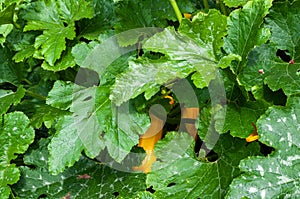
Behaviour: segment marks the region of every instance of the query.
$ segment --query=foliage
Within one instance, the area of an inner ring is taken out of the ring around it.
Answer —
[[[76,1],[66,0],[2,1],[0,3],[0,153],[0,198],[212,198],[299,198],[300,116],[300,23],[300,0],[242,0],[206,1],[177,0],[178,6],[185,18],[178,20],[170,1],[146,0],[82,0]],[[156,161],[148,174],[139,173],[131,168],[140,165],[146,153],[138,146],[140,137],[151,125],[150,112],[160,118],[166,118],[162,138],[155,146]],[[200,114],[195,123],[199,137],[193,138],[186,133],[189,119],[181,120],[182,108],[199,108]],[[259,139],[251,144],[244,140],[252,133],[258,133]]]

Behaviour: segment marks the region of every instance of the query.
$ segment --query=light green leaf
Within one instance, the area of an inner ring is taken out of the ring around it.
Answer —
[[[71,198],[81,199],[82,198],[114,198],[117,194],[120,197],[129,198],[136,193],[143,191],[145,191],[145,175],[141,174],[127,173],[114,170],[106,166],[82,157],[80,159],[74,166],[65,170],[64,172],[57,175],[52,175],[48,172],[47,167],[48,152],[47,147],[49,140],[41,139],[39,142],[39,148],[36,150],[31,150],[24,158],[26,165],[36,167],[33,169],[27,166],[21,167],[22,174],[19,182],[13,186],[13,190],[17,197],[28,199],[35,199],[46,195],[49,198],[62,198],[69,194]]]
[[[223,0],[224,3],[229,7],[236,7],[245,5],[248,1],[251,1],[249,0]]]
[[[161,61],[159,60],[155,62],[148,60],[142,60],[144,61],[129,62],[129,70],[117,78],[111,94],[110,99],[118,106],[132,98],[134,98],[140,94],[149,90],[153,88],[157,91],[156,87],[162,85],[165,83],[176,78],[183,78],[187,77],[190,73],[194,71],[193,66],[187,62],[183,61],[182,62],[176,61]],[[148,99],[151,96],[147,95]]]
[[[240,173],[238,166],[240,160],[250,155],[259,154],[258,150],[259,150],[258,144],[253,143],[248,146],[247,147],[245,142],[239,139],[232,138],[230,135],[222,135],[219,140],[215,148],[215,151],[218,155],[218,159],[212,162],[207,162],[198,160],[194,157],[192,139],[188,134],[180,134],[173,132],[167,134],[166,138],[158,143],[155,150],[155,154],[160,160],[159,162],[155,162],[152,168],[153,171],[147,175],[147,185],[152,186],[155,191],[154,195],[158,198],[189,198],[193,199],[201,196],[201,198],[223,198],[228,190],[228,186],[234,177],[238,176]]]
[[[47,100],[46,102],[47,104],[59,109],[66,110],[70,108],[72,103],[72,95],[74,91],[74,83],[70,82],[67,82],[58,80],[58,81],[55,82],[52,89],[48,94]]]
[[[226,20],[227,18],[218,11],[213,9],[206,13],[200,12],[193,17],[192,21],[185,19],[182,22],[179,28],[179,32],[188,36],[198,41],[199,43],[204,42],[205,44],[203,46],[213,52],[216,57],[218,57],[220,53],[220,50],[223,45],[223,39],[227,34]]]
[[[265,16],[268,14],[268,11],[272,4],[272,0],[257,0],[253,1],[250,1],[241,9],[234,10],[230,15],[228,19],[228,36],[225,38],[224,49],[228,54],[233,54],[240,55],[243,61],[238,62],[234,62],[231,66],[231,70],[236,74],[240,73],[243,67],[246,62],[247,57],[249,53],[256,45],[261,44],[262,39],[261,37],[265,38],[265,35],[262,35],[263,31],[260,30]]]
[[[17,105],[21,100],[24,96],[25,94],[25,90],[21,85],[21,88],[20,86],[16,92],[15,92],[7,90],[0,90],[0,115],[1,115],[7,112],[11,105]]]
[[[150,126],[150,122],[148,114],[144,113],[137,113],[135,107],[130,103],[125,103],[119,107],[115,108],[113,114],[107,116],[101,111],[99,111],[98,118],[99,124],[101,119],[103,124],[104,119],[102,119],[105,115],[107,118],[111,117],[111,121],[107,121],[105,125],[107,129],[104,136],[106,142],[106,146],[108,151],[110,155],[115,161],[120,162],[129,154],[133,146],[139,143],[139,135],[144,134],[149,127]]]
[[[93,10],[90,6],[90,3],[82,0],[74,2],[68,0],[64,0],[56,1],[53,0],[49,1],[43,1],[32,3],[24,12],[23,18],[28,21],[27,25],[24,27],[24,31],[37,30],[42,30],[43,34],[37,37],[34,45],[37,50],[41,48],[40,53],[44,56],[45,60],[50,66],[54,66],[56,61],[60,59],[63,51],[66,50],[66,39],[72,40],[76,37],[75,28],[75,24],[74,22],[83,18],[91,18],[93,15]],[[63,68],[60,67],[52,70],[62,70],[70,66],[65,65]]]
[[[27,149],[34,139],[34,130],[29,124],[29,119],[23,113],[19,112],[15,112],[7,114],[1,117],[2,122],[0,128],[0,173],[1,178],[0,179],[0,197],[5,199],[9,198],[10,192],[10,187],[7,185],[11,185],[15,183],[19,180],[20,173],[18,169],[15,164],[10,164],[10,161],[16,158],[16,154],[21,154],[25,153]]]
[[[156,89],[158,85],[162,85],[177,78],[184,78],[193,72],[198,72],[192,77],[198,87],[202,88],[208,86],[209,82],[216,77],[217,72],[216,67],[216,59],[213,54],[212,49],[206,48],[204,43],[198,39],[188,37],[175,31],[174,29],[169,28],[160,33],[158,33],[146,41],[143,47],[148,50],[155,52],[159,52],[167,55],[168,60],[162,58],[158,60],[141,59],[134,62],[129,62],[129,70],[119,77],[117,78],[110,97],[113,102],[119,105],[128,100],[135,97],[144,92],[147,94],[147,98],[152,97],[146,91]],[[155,93],[149,92],[153,95]]]
[[[300,51],[299,33],[300,29],[300,24],[296,21],[300,21],[300,15],[299,11],[300,7],[300,2],[295,0],[292,4],[287,1],[282,2],[278,2],[274,3],[273,7],[271,8],[270,13],[266,19],[266,27],[268,27],[272,33],[270,38],[271,42],[275,44],[277,48],[283,50],[287,50],[291,58],[292,59],[300,61],[299,53]]]
[[[49,146],[50,157],[49,160],[49,169],[52,174],[57,174],[63,171],[67,167],[73,166],[75,162],[79,160],[82,150],[84,150],[84,146],[77,132],[76,121],[72,116],[65,116],[59,120],[55,127],[57,132],[54,137],[53,137]]]
[[[101,105],[97,107],[95,105],[97,89],[102,89],[97,87],[83,88],[78,86],[74,88],[73,96],[72,100],[73,100],[70,110],[74,114],[70,116],[65,116],[61,118],[56,126],[57,132],[55,136],[52,140],[49,146],[50,156],[49,163],[49,168],[52,173],[58,173],[64,170],[65,166],[72,166],[74,162],[78,160],[81,155],[83,149],[88,157],[95,158],[104,148],[104,141],[101,137],[101,134],[105,127],[99,125],[96,115],[97,111],[101,111]]]
[[[266,157],[254,157],[243,160],[239,166],[244,173],[240,177],[236,178],[230,186],[230,190],[226,198],[278,198],[282,197],[291,198],[297,198],[300,194],[299,182],[300,148],[300,138],[299,134],[300,126],[300,96],[294,96],[289,98],[287,107],[272,107],[257,122],[260,143],[261,142],[276,149],[274,152]]]

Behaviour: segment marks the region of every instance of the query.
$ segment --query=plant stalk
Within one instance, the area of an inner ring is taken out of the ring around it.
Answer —
[[[44,96],[30,91],[26,90],[25,93],[29,96],[42,100],[44,100],[44,102],[47,98]]]
[[[204,0],[203,2],[204,4],[204,8],[205,10],[209,10],[209,5],[208,0]]]
[[[182,20],[182,14],[177,4],[176,0],[169,0],[172,6],[177,18],[179,22],[180,24]]]

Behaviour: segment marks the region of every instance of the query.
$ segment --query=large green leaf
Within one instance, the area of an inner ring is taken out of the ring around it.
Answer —
[[[245,138],[249,136],[254,129],[253,128],[252,123],[256,123],[257,119],[266,111],[268,107],[266,103],[260,101],[256,101],[254,102],[248,102],[245,104],[241,106],[237,105],[238,104],[232,103],[228,104],[226,108],[226,114],[223,129],[220,131],[223,133],[230,131],[230,134],[235,137]]]
[[[272,0],[253,0],[255,1],[250,1],[241,9],[234,10],[230,15],[228,19],[228,36],[225,38],[224,49],[228,54],[233,54],[240,55],[243,59],[239,62],[235,62],[231,65],[231,69],[235,74],[239,73],[246,62],[247,57],[250,51],[256,46],[265,43],[268,38],[267,34],[265,29],[261,28],[264,18],[268,13],[268,11],[272,4]]]
[[[209,82],[216,77],[217,72],[216,68],[218,62],[214,55],[213,48],[217,51],[219,44],[213,44],[214,42],[218,43],[220,38],[213,33],[219,30],[215,29],[209,33],[213,34],[211,37],[207,36],[203,36],[206,42],[210,43],[209,47],[198,37],[191,37],[177,32],[171,28],[167,28],[162,32],[155,35],[146,41],[143,47],[148,50],[165,54],[168,57],[157,60],[142,59],[129,63],[129,70],[117,78],[110,97],[114,103],[118,105],[146,91],[145,95],[148,99],[158,91],[158,87],[168,82],[177,78],[184,78],[193,72],[196,72],[192,78],[198,87],[201,88],[208,86]],[[185,27],[182,32],[187,31],[194,26],[198,26],[200,22],[196,20],[194,25],[189,25],[192,27]],[[200,31],[199,29],[193,28],[194,31]],[[204,35],[210,34],[206,31]],[[201,22],[205,25],[206,21]],[[211,15],[215,14],[213,11]]]
[[[27,117],[21,112],[14,112],[8,114],[1,117],[0,136],[0,177],[1,175],[0,182],[0,197],[4,199],[9,198],[10,192],[10,187],[7,185],[11,185],[15,183],[19,180],[20,173],[18,169],[15,164],[10,164],[11,161],[17,157],[16,154],[20,154],[25,153],[29,146],[34,140],[34,129],[29,126],[29,121]]]
[[[58,81],[55,82],[52,89],[48,94],[46,103],[56,108],[63,109],[61,110],[66,110],[70,108],[72,103],[72,95],[74,91],[74,84],[70,82],[67,82],[58,80]]]
[[[101,133],[104,129],[98,123],[96,115],[96,112],[100,110],[101,106],[95,108],[96,93],[98,88],[96,87],[84,88],[77,86],[72,94],[73,96],[72,100],[71,112],[73,112],[73,115],[65,116],[59,120],[56,126],[57,132],[55,136],[52,140],[49,146],[50,156],[49,160],[50,162],[49,167],[51,172],[56,173],[63,171],[66,166],[71,166],[80,158],[82,150],[85,150],[85,152],[89,157],[94,158],[97,156],[104,147],[104,142],[101,138]],[[59,88],[53,88],[56,89],[61,89]]]
[[[294,96],[289,99],[287,107],[271,107],[266,114],[262,116],[258,122],[258,131],[260,138],[259,140],[263,143],[276,149],[274,152],[266,157],[254,157],[241,161],[239,168],[240,167],[244,174],[234,180],[230,187],[230,191],[228,194],[228,198],[241,198],[245,197],[250,198],[279,198],[283,197],[290,198],[297,198],[300,194],[299,189],[300,179],[299,181],[300,159],[300,138],[299,134],[300,112],[300,96]]]
[[[195,16],[193,17],[192,21],[190,21],[186,19],[183,20],[179,28],[179,32],[188,36],[196,40],[200,43],[203,42],[205,43],[204,47],[208,50],[213,51],[215,56],[216,56],[217,58],[220,53],[220,49],[223,45],[223,39],[227,34],[227,28],[226,26],[227,20],[226,16],[222,15],[219,11],[215,10],[210,10],[208,14],[200,12]],[[187,46],[190,47],[192,46]]]
[[[205,198],[223,198],[228,190],[228,186],[231,182],[233,178],[239,175],[240,171],[237,167],[241,159],[245,158],[250,155],[257,155],[259,149],[258,144],[254,143],[247,146],[245,141],[233,138],[227,134],[220,137],[218,142],[215,147],[215,151],[218,155],[218,159],[212,162],[201,161],[196,159],[193,150],[190,145],[193,142],[191,137],[187,134],[169,133],[162,141],[158,143],[155,150],[155,154],[160,161],[159,162],[155,162],[152,168],[152,172],[147,175],[147,184],[152,186],[155,191],[154,195],[160,198],[189,198],[193,199],[198,197]]]
[[[49,140],[41,139],[39,142],[39,148],[35,150],[30,150],[28,154],[24,157],[24,161],[28,166],[21,167],[22,174],[19,182],[12,187],[18,197],[26,199],[37,198],[45,196],[48,198],[62,198],[65,196],[70,195],[70,197],[79,199],[84,198],[113,198],[118,195],[123,198],[129,198],[137,192],[141,191],[145,191],[145,175],[141,174],[130,174],[114,170],[102,164],[98,164],[95,162],[83,157],[72,167],[65,170],[64,172],[57,175],[52,175],[48,172],[47,167],[48,152],[47,147]],[[34,169],[30,168],[34,165]]]
[[[295,94],[300,92],[300,77],[298,74],[298,70],[300,67],[300,63],[290,64],[279,59],[276,55],[276,49],[269,45],[264,45],[257,48],[250,53],[249,57],[249,61],[244,69],[238,77],[242,85],[244,85],[247,90],[251,90],[253,91],[261,88],[263,84],[266,84],[274,91],[282,89],[286,95],[290,95]],[[258,72],[263,70],[263,73]]]
[[[120,76],[116,78],[116,81],[111,94],[110,99],[118,106],[132,98],[133,98],[144,92],[149,92],[154,88],[154,92],[158,92],[161,85],[167,82],[176,78],[183,78],[187,77],[190,73],[194,71],[193,66],[187,62],[173,61],[169,61],[159,60],[155,62],[147,59],[139,61],[133,62],[129,62],[129,70],[124,73]],[[148,95],[147,99],[149,99],[153,95]]]
[[[131,104],[125,104],[121,107],[113,107],[109,98],[110,88],[105,86],[85,88],[71,85],[58,81],[54,86],[50,93],[48,102],[53,101],[49,99],[57,99],[56,103],[50,103],[50,104],[66,110],[71,104],[70,110],[73,115],[67,115],[62,118],[60,118],[56,126],[57,133],[51,141],[49,146],[50,154],[50,172],[57,173],[63,171],[66,166],[70,167],[79,159],[83,150],[89,157],[94,158],[106,147],[108,152],[115,161],[121,162],[130,151],[132,147],[138,143],[139,135],[145,132],[150,123],[149,118],[147,114],[138,114]],[[66,99],[59,99],[62,95]],[[104,137],[101,136],[104,132]]]
[[[292,59],[300,61],[300,55],[299,57],[300,49],[299,34],[300,28],[300,24],[296,22],[300,20],[300,15],[299,11],[300,7],[300,1],[295,1],[291,4],[290,2],[286,1],[282,2],[276,2],[272,7],[269,14],[266,19],[266,25],[270,30],[272,34],[270,38],[271,42],[275,44],[277,48],[283,50],[287,50],[291,58]]]
[[[89,3],[82,0],[78,1],[74,1],[64,0],[56,1],[50,0],[52,1],[41,1],[30,4],[30,6],[25,9],[23,16],[24,19],[28,21],[27,25],[24,27],[24,31],[37,30],[42,30],[43,34],[37,37],[34,45],[36,49],[40,49],[40,53],[44,56],[45,60],[49,65],[53,67],[52,70],[56,71],[64,69],[70,66],[66,65],[62,69],[61,67],[55,68],[55,62],[61,58],[62,51],[66,50],[66,39],[70,40],[74,39],[76,35],[75,30],[75,21],[79,20],[83,18],[89,18],[93,17],[93,10]],[[50,70],[52,68],[45,67]]]
[[[23,87],[19,87],[17,91],[16,92],[5,90],[0,90],[0,107],[1,107],[0,111],[0,115],[6,113],[12,104],[17,105],[21,100],[24,97],[25,93],[25,89]]]
[[[119,19],[118,23],[113,27],[119,32],[123,32],[129,30],[140,28],[151,27],[167,27],[167,20],[177,21],[177,19],[174,11],[169,1],[149,0],[144,1],[144,0],[125,0],[118,3],[116,9],[116,15]],[[144,36],[146,37],[153,34],[147,29],[141,29],[132,34],[132,33],[121,35],[118,38],[121,46],[125,46],[132,45],[138,42],[140,36]],[[188,0],[178,0],[177,3],[182,12],[187,13],[192,13],[195,9],[194,5]]]

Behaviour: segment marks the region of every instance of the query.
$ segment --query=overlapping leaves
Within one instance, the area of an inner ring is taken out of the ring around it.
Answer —
[[[39,147],[35,150],[30,150],[24,158],[26,166],[21,167],[22,174],[19,182],[13,186],[13,189],[18,196],[24,198],[36,198],[44,196],[51,198],[62,198],[68,195],[72,198],[112,198],[118,195],[126,198],[129,195],[134,195],[136,192],[145,190],[145,176],[142,174],[131,174],[118,171],[102,165],[100,165],[86,158],[81,157],[79,161],[71,168],[65,170],[64,172],[57,175],[52,175],[48,172],[47,165],[47,161],[49,156],[47,148],[50,139],[41,139],[39,142]],[[30,166],[37,167],[31,170]]]
[[[83,18],[89,18],[93,17],[93,10],[89,3],[83,0],[77,1],[62,0],[58,1],[50,1],[39,1],[31,4],[24,12],[23,18],[28,21],[23,31],[38,30],[43,31],[43,34],[38,36],[35,41],[34,47],[38,50],[40,54],[44,57],[45,61],[43,65],[47,69],[56,71],[66,69],[67,67],[74,66],[74,61],[71,65],[72,59],[71,53],[68,58],[68,51],[66,51],[67,55],[63,57],[62,63],[55,67],[56,62],[61,58],[62,54],[66,49],[66,39],[72,40],[76,37],[75,28],[75,22]]]
[[[213,11],[207,15],[198,15],[193,22],[185,22],[180,32],[176,32],[173,28],[166,28],[163,32],[158,33],[146,41],[143,47],[149,51],[162,53],[167,57],[152,61],[148,59],[143,59],[130,63],[130,69],[121,76],[117,78],[112,93],[110,97],[115,104],[119,105],[136,96],[146,91],[145,95],[147,99],[154,95],[158,91],[158,87],[168,82],[177,78],[184,78],[193,72],[196,72],[192,78],[198,87],[201,88],[208,86],[209,82],[216,77],[216,70],[218,59],[214,54],[219,52],[222,38],[226,33],[226,26],[219,26],[219,23],[214,19],[216,18],[224,20],[225,19],[220,13]],[[200,25],[206,28],[210,28],[212,31],[205,31],[201,28],[196,28]],[[198,36],[200,33],[201,37]]]
[[[230,187],[228,198],[241,198],[245,197],[252,198],[276,198],[281,196],[294,198],[300,195],[299,188],[300,181],[299,178],[299,174],[300,150],[300,139],[299,135],[300,125],[300,118],[300,96],[294,96],[289,99],[287,107],[273,107],[268,110],[266,114],[262,116],[258,122],[258,132],[260,136],[260,141],[276,149],[274,152],[266,157],[253,157],[242,161],[240,165],[241,170],[246,172],[234,180]]]
[[[187,134],[169,133],[164,140],[157,144],[155,151],[156,156],[160,159],[160,162],[156,162],[153,166],[153,171],[147,177],[147,184],[152,186],[157,191],[153,194],[159,198],[197,198],[201,195],[201,198],[223,198],[228,190],[228,186],[235,177],[240,174],[238,166],[240,160],[250,155],[259,155],[259,149],[258,145],[254,143],[248,146],[242,140],[233,138],[229,135],[222,135],[214,148],[218,155],[218,159],[212,162],[201,161],[195,158],[192,147],[192,138]]]

